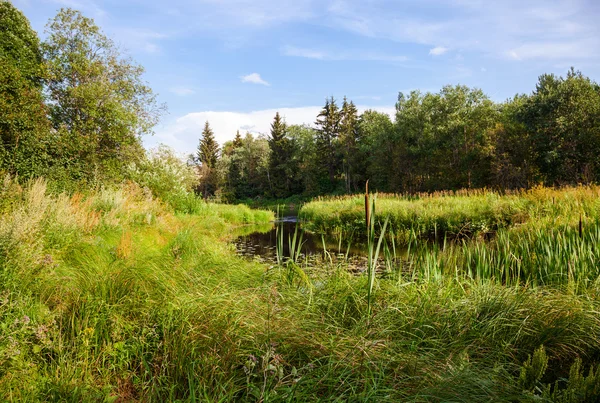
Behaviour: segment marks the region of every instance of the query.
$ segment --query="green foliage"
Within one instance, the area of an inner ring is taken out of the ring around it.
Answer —
[[[374,189],[382,191],[389,190],[393,184],[392,180],[395,180],[395,173],[401,168],[398,164],[402,162],[395,156],[398,150],[401,149],[402,144],[397,141],[394,126],[388,115],[383,113],[371,110],[367,110],[360,116],[358,124],[359,137],[358,152],[359,160],[362,161],[361,170],[369,181],[370,186]]]
[[[443,239],[444,236],[461,238],[473,236],[507,226],[519,223],[528,217],[528,200],[514,196],[500,196],[491,192],[476,192],[455,194],[451,193],[432,196],[424,195],[417,197],[394,195],[378,195],[377,214],[381,223],[388,217],[395,234],[401,241],[406,242],[413,237],[429,239]],[[364,204],[363,195],[358,196],[332,197],[326,200],[317,200],[304,204],[300,212],[300,217],[307,221],[307,225],[310,230],[332,234],[337,228],[342,228],[347,233],[362,234],[365,227]]]
[[[168,203],[177,211],[188,213],[197,213],[201,207],[202,203],[196,198],[193,192],[198,183],[197,173],[195,169],[184,162],[176,155],[174,151],[165,145],[161,145],[157,149],[149,151],[147,157],[129,165],[128,177],[136,183],[150,191],[152,195]]]
[[[577,358],[574,363],[570,368],[569,377],[566,383],[566,387],[563,388],[562,382],[557,381],[551,393],[545,392],[553,402],[562,403],[575,403],[594,402],[600,400],[600,365],[590,367],[588,375],[585,377],[581,359]]]
[[[535,350],[533,357],[529,356],[526,362],[524,362],[519,375],[519,389],[532,391],[539,386],[540,381],[545,373],[548,366],[548,358],[543,346]]]
[[[542,181],[548,185],[580,182],[589,183],[598,179],[600,172],[597,156],[600,151],[600,86],[572,68],[564,78],[546,74],[540,77],[535,91],[522,105],[517,118],[528,130],[531,141],[536,165],[539,169]]]
[[[314,196],[320,194],[321,188],[324,186],[322,182],[321,169],[319,163],[319,155],[315,140],[316,136],[316,130],[307,126],[293,125],[288,127],[288,133],[292,142],[295,146],[295,151],[298,164],[298,170],[292,174],[297,182],[301,183],[301,187],[305,195],[309,195]]]
[[[520,189],[533,187],[537,184],[558,185],[596,182],[600,176],[600,170],[596,156],[600,151],[598,128],[600,124],[600,88],[598,84],[572,69],[565,78],[548,75],[541,76],[536,89],[531,95],[518,95],[503,103],[494,103],[480,89],[463,86],[446,86],[436,93],[413,92],[399,95],[394,124],[386,114],[368,110],[359,116],[353,102],[345,98],[340,110],[333,98],[328,98],[313,127],[288,126],[282,139],[270,141],[271,164],[267,181],[270,185],[269,196],[279,198],[297,194],[309,196],[358,192],[368,178],[373,189],[381,191],[411,193],[478,188]],[[234,177],[244,178],[244,174],[235,172]],[[231,193],[238,199],[243,193]]]
[[[501,105],[500,119],[490,131],[490,139],[495,148],[492,159],[492,183],[502,189],[519,188],[528,188],[535,185],[539,176],[539,169],[534,160],[534,145],[525,125],[519,121],[518,115],[522,110],[524,103],[528,101],[528,96],[517,96]]]
[[[489,183],[491,157],[493,148],[487,133],[497,120],[497,112],[495,106],[481,90],[460,86],[446,86],[437,94],[428,93],[424,95],[414,90],[407,99],[401,93],[397,105],[396,122],[400,144],[404,149],[399,157],[406,164],[401,171],[405,178],[395,181],[403,184],[403,190],[419,191],[423,190],[452,189],[484,186]]]
[[[71,9],[62,9],[47,26],[48,39],[42,44],[47,74],[46,84],[48,95],[51,121],[55,131],[56,140],[54,145],[52,162],[59,169],[64,169],[71,178],[94,184],[123,178],[127,164],[144,157],[140,136],[151,132],[164,108],[156,105],[155,96],[151,90],[142,80],[143,68],[134,64],[128,59],[122,58],[113,42],[103,34],[94,21]]]
[[[364,173],[364,166],[361,166],[362,158],[358,151],[359,134],[358,123],[358,112],[353,102],[348,102],[345,96],[340,113],[339,135],[340,145],[342,152],[342,164],[344,174],[346,193],[355,192],[362,186],[362,182],[366,180],[361,174],[361,167]]]
[[[202,194],[205,199],[215,194],[218,186],[218,178],[217,165],[219,153],[219,147],[208,121],[206,121],[198,147],[196,157],[200,179],[199,185],[196,190],[198,194]]]
[[[2,0],[0,6],[0,169],[27,178],[45,173],[48,161],[49,127],[41,91],[41,58],[38,39],[24,15],[9,2]]]
[[[42,59],[39,40],[37,34],[32,29],[26,17],[9,2],[11,1],[3,0],[0,3],[0,60],[14,66],[17,66],[23,78],[38,88],[41,84],[42,69],[41,68]]]
[[[285,198],[299,192],[299,188],[300,184],[295,180],[298,169],[297,153],[295,152],[296,145],[293,139],[290,139],[287,133],[287,126],[277,111],[271,126],[271,133],[268,140],[270,149],[269,158],[269,172],[270,192],[273,197],[278,198]]]
[[[197,158],[200,163],[204,166],[208,168],[214,168],[216,167],[219,151],[219,147],[217,141],[215,140],[214,133],[210,127],[209,123],[210,122],[206,121],[199,144],[197,151]]]
[[[256,138],[249,133],[242,140],[241,135],[238,143],[236,140],[237,146],[231,148],[229,155],[222,156],[221,160],[224,164],[222,177],[227,179],[225,191],[229,198],[234,198],[237,200],[242,200],[252,198],[258,199],[271,194],[269,183],[269,173],[270,149],[268,140],[262,137]]]
[[[329,182],[325,191],[334,191],[336,183],[335,184],[336,171],[339,165],[338,143],[340,119],[341,118],[339,109],[333,97],[326,99],[325,105],[322,110],[318,115],[315,123],[316,127],[316,135],[315,140],[319,165],[322,169],[324,168]]]
[[[439,279],[411,281],[377,275],[371,278],[351,274],[342,267],[301,267],[292,261],[280,268],[240,259],[224,241],[235,235],[234,224],[271,222],[274,214],[236,206],[209,203],[195,215],[176,215],[142,189],[132,185],[69,196],[50,196],[42,180],[22,188],[8,178],[0,190],[4,202],[0,222],[0,394],[4,400],[33,401],[75,400],[202,401],[542,401],[581,402],[598,400],[599,282],[588,283],[576,293],[564,287],[505,286],[501,281],[443,276]],[[584,190],[566,192],[564,210],[557,204],[556,216],[572,208]],[[298,234],[288,242],[294,251],[302,241]],[[556,197],[556,192],[539,190],[535,197]],[[364,290],[372,286],[371,299]]]

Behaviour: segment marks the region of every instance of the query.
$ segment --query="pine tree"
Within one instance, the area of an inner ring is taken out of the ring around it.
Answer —
[[[289,195],[290,185],[290,178],[286,171],[286,165],[290,158],[290,144],[289,140],[286,136],[287,128],[278,111],[272,124],[269,141],[269,145],[271,152],[269,158],[269,166],[271,190],[274,197],[285,197]]]
[[[357,189],[359,157],[358,148],[358,112],[356,107],[352,101],[348,102],[345,96],[341,111],[340,128],[340,143],[342,150],[342,156],[343,170],[345,179],[346,191],[348,193]]]
[[[204,166],[208,168],[215,168],[217,163],[219,148],[218,144],[215,140],[214,133],[210,127],[209,123],[210,122],[206,121],[199,144],[197,151],[197,157],[200,163]]]
[[[338,152],[337,154],[340,119],[340,114],[339,109],[333,97],[326,99],[326,103],[322,110],[319,114],[315,123],[317,127],[316,140],[320,163],[327,170],[329,181],[329,190],[333,190],[336,170],[339,165],[338,160]]]

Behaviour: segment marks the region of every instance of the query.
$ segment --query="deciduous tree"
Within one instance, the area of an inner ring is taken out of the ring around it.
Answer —
[[[141,77],[145,69],[122,56],[112,40],[105,36],[92,19],[84,17],[79,11],[66,8],[61,10],[47,26],[47,38],[43,45],[47,76],[46,84],[52,124],[60,140],[55,151],[55,162],[59,162],[68,169],[73,178],[89,181],[103,181],[123,178],[124,167],[133,160],[145,157],[140,136],[151,133],[165,107],[157,106],[155,95]]]

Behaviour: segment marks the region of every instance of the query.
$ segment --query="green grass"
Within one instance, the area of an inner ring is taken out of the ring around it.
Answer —
[[[574,224],[579,220],[580,215],[584,217],[597,217],[600,210],[600,187],[579,187],[559,190],[544,188],[536,188],[529,191],[502,195],[491,191],[477,190],[408,196],[383,194],[378,196],[377,207],[378,225],[382,225],[385,219],[389,219],[390,229],[401,243],[407,243],[415,239],[470,239],[493,233],[501,229],[512,228],[531,223],[539,227],[543,224],[554,226],[565,223]],[[315,232],[330,234],[335,234],[342,230],[344,233],[365,234],[365,226],[364,195],[342,197],[322,198],[303,205],[299,217],[306,221],[306,228]]]
[[[351,275],[340,265],[301,268],[302,275],[291,276],[289,266],[273,267],[237,258],[229,241],[235,226],[250,222],[266,223],[273,218],[272,213],[258,212],[243,207],[198,203],[193,215],[152,199],[135,187],[107,190],[87,195],[49,196],[42,181],[22,188],[8,181],[2,191],[0,226],[0,399],[12,401],[270,401],[407,401],[411,402],[542,401],[596,401],[600,393],[597,365],[600,357],[600,288],[594,278],[597,231],[588,205],[583,237],[579,242],[578,219],[555,216],[555,233],[534,232],[553,221],[536,220],[536,228],[524,225],[498,236],[496,243],[460,247],[418,256],[433,262],[429,277],[400,272],[396,276],[374,277]],[[480,273],[487,266],[490,273],[505,272],[500,262],[504,247],[525,254],[526,245],[537,252],[520,268],[538,272],[529,280],[507,282],[504,276]],[[588,271],[567,281],[543,281],[545,266],[555,271],[566,261]],[[559,249],[554,258],[542,257],[544,248]],[[484,246],[495,251],[494,257],[484,257]],[[480,262],[474,275],[465,268]]]

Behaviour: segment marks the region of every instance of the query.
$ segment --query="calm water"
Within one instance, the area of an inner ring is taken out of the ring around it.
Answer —
[[[302,244],[300,258],[302,264],[314,265],[324,261],[334,263],[343,262],[348,265],[350,270],[360,272],[365,270],[367,265],[367,247],[348,237],[342,237],[341,242],[339,238],[324,237],[320,235],[302,231],[302,222],[299,222],[296,216],[285,216],[268,226],[249,226],[242,228],[243,234],[238,236],[234,241],[238,255],[268,263],[277,263],[276,247],[277,249],[277,228],[283,231],[283,253],[285,257],[290,257],[289,239],[293,237],[297,227],[298,229],[298,239],[302,233]],[[397,254],[404,254],[407,252],[399,250]],[[383,257],[383,250],[379,253]]]

